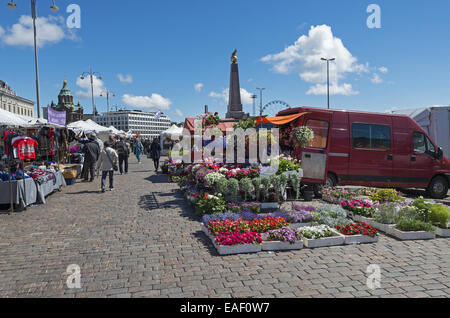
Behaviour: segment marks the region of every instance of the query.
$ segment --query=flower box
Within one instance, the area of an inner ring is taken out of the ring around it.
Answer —
[[[252,253],[256,253],[261,252],[262,248],[263,247],[259,244],[248,244],[229,246],[219,245],[215,242],[215,238],[212,242],[217,251],[219,255],[230,255],[239,254]]]
[[[379,231],[383,232],[387,234],[390,234],[392,230],[395,226],[395,224],[385,224],[377,222],[376,221],[372,219],[370,222],[371,223],[366,223],[373,227]]]
[[[394,227],[392,227],[389,234],[395,237],[400,240],[423,240],[432,239],[436,238],[436,234],[431,232],[421,231],[417,231],[405,232],[398,229]]]
[[[345,240],[345,236],[333,230],[331,231],[336,234],[335,236],[317,239],[308,239],[304,237],[303,240],[304,246],[308,248],[315,248],[332,246],[336,246],[343,245]]]
[[[292,244],[288,242],[272,241],[263,241],[262,246],[262,251],[274,251],[295,250],[299,250],[303,248],[303,241],[297,241],[296,243]]]
[[[355,213],[353,213],[353,220],[357,222],[358,222],[362,223],[361,222],[365,223],[369,225],[371,225],[371,222],[374,220],[371,218],[364,217]]]
[[[292,223],[288,226],[291,228],[295,228],[295,229],[304,227],[308,227],[312,226],[312,223]]]
[[[439,236],[442,237],[450,237],[450,230],[449,228],[445,229],[438,227],[436,227],[436,229],[434,233]]]
[[[359,244],[363,244],[374,243],[378,242],[378,236],[372,237],[371,237],[367,235],[346,235],[345,238],[344,244],[346,245]]]
[[[269,203],[262,203],[261,205],[261,209],[278,209],[279,207],[279,203],[277,202],[273,202]]]
[[[209,231],[203,223],[202,225],[202,230],[209,239],[214,242],[215,240],[215,238],[212,234],[211,235]]]

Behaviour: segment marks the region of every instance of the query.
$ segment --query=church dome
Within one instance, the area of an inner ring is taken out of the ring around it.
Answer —
[[[61,90],[59,94],[59,96],[72,96],[72,92],[71,91],[68,87],[67,85],[67,81],[65,79],[63,83],[63,88]]]

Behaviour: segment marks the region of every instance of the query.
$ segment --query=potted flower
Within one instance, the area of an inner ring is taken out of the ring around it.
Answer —
[[[271,251],[294,250],[298,250],[303,248],[303,244],[302,235],[299,231],[295,229],[285,228],[280,228],[282,229],[271,230],[264,234],[263,235],[262,251]]]
[[[374,228],[367,224],[363,222],[359,223],[340,226],[341,225],[336,226],[337,231],[342,234],[345,235],[345,239],[344,244],[347,245],[354,244],[358,244],[373,243],[378,242],[378,231]]]
[[[297,146],[301,148],[305,147],[307,145],[314,139],[314,131],[309,128],[305,126],[301,126],[303,127],[296,127],[293,131],[294,140]]]
[[[220,232],[213,242],[219,255],[228,255],[248,253],[256,253],[261,251],[261,245],[262,241],[261,234],[256,232],[248,231],[235,231],[233,232]]]
[[[319,225],[321,226],[305,227],[301,228],[298,230],[303,236],[303,242],[306,247],[311,248],[342,245],[344,244],[345,236],[339,233],[326,225]]]
[[[311,222],[315,219],[315,215],[313,213],[316,209],[312,206],[301,206],[294,204],[292,206],[292,210],[287,212],[286,211],[287,217],[287,221],[291,223],[291,228],[298,228],[310,226],[313,224]]]

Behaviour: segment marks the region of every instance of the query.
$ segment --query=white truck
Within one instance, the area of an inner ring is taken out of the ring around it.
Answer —
[[[437,145],[438,147],[442,147],[444,154],[448,158],[450,158],[450,106],[434,106],[430,107],[420,108],[415,109],[395,110],[391,113],[407,115],[418,123],[429,135]]]

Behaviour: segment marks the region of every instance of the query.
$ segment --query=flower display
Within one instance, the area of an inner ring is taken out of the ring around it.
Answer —
[[[272,230],[267,232],[264,236],[265,240],[270,241],[277,241],[284,242],[292,244],[294,244],[299,240],[301,240],[303,236],[299,231],[295,229],[286,228],[282,228],[280,229]]]
[[[207,224],[212,221],[217,221],[230,220],[235,221],[241,218],[241,215],[236,213],[230,212],[227,212],[223,213],[219,213],[208,215],[207,214],[202,217],[202,223],[206,225]]]
[[[303,235],[303,237],[307,238],[308,239],[317,239],[335,236],[336,235],[329,226],[325,225],[321,225],[319,226],[305,227],[298,229],[299,233]]]
[[[242,232],[237,231],[233,232],[219,232],[216,237],[216,241],[219,245],[226,246],[230,246],[246,244],[261,244],[262,242],[261,234],[256,232],[248,231]]]
[[[309,128],[305,126],[301,126],[303,127],[297,127],[293,130],[293,134],[294,140],[297,146],[302,147],[304,147],[314,139],[314,131]]]
[[[374,228],[367,224],[363,222],[359,223],[353,224],[343,226],[339,225],[335,228],[342,234],[351,236],[354,235],[363,235],[368,236],[373,238],[377,236],[378,236],[378,231]]]
[[[367,201],[361,200],[343,200],[341,203],[342,208],[347,209],[345,210],[351,211],[359,215],[366,217],[370,217],[374,214],[375,210],[372,205],[372,203]]]
[[[286,220],[286,219],[281,217],[275,218],[269,216],[263,219],[255,219],[251,221],[249,225],[251,230],[255,232],[262,233],[264,233],[270,230],[273,230],[288,226],[289,224]]]
[[[228,219],[224,219],[226,220],[214,220],[209,222],[205,225],[211,234],[215,236],[222,232],[234,232],[238,231],[243,232],[248,231],[250,230],[249,223],[250,222],[240,219],[234,220]]]
[[[347,225],[351,224],[351,221],[347,219],[347,214],[344,209],[338,206],[328,205],[323,205],[317,209],[318,214],[317,221],[321,224],[327,225],[332,228],[338,225]]]

